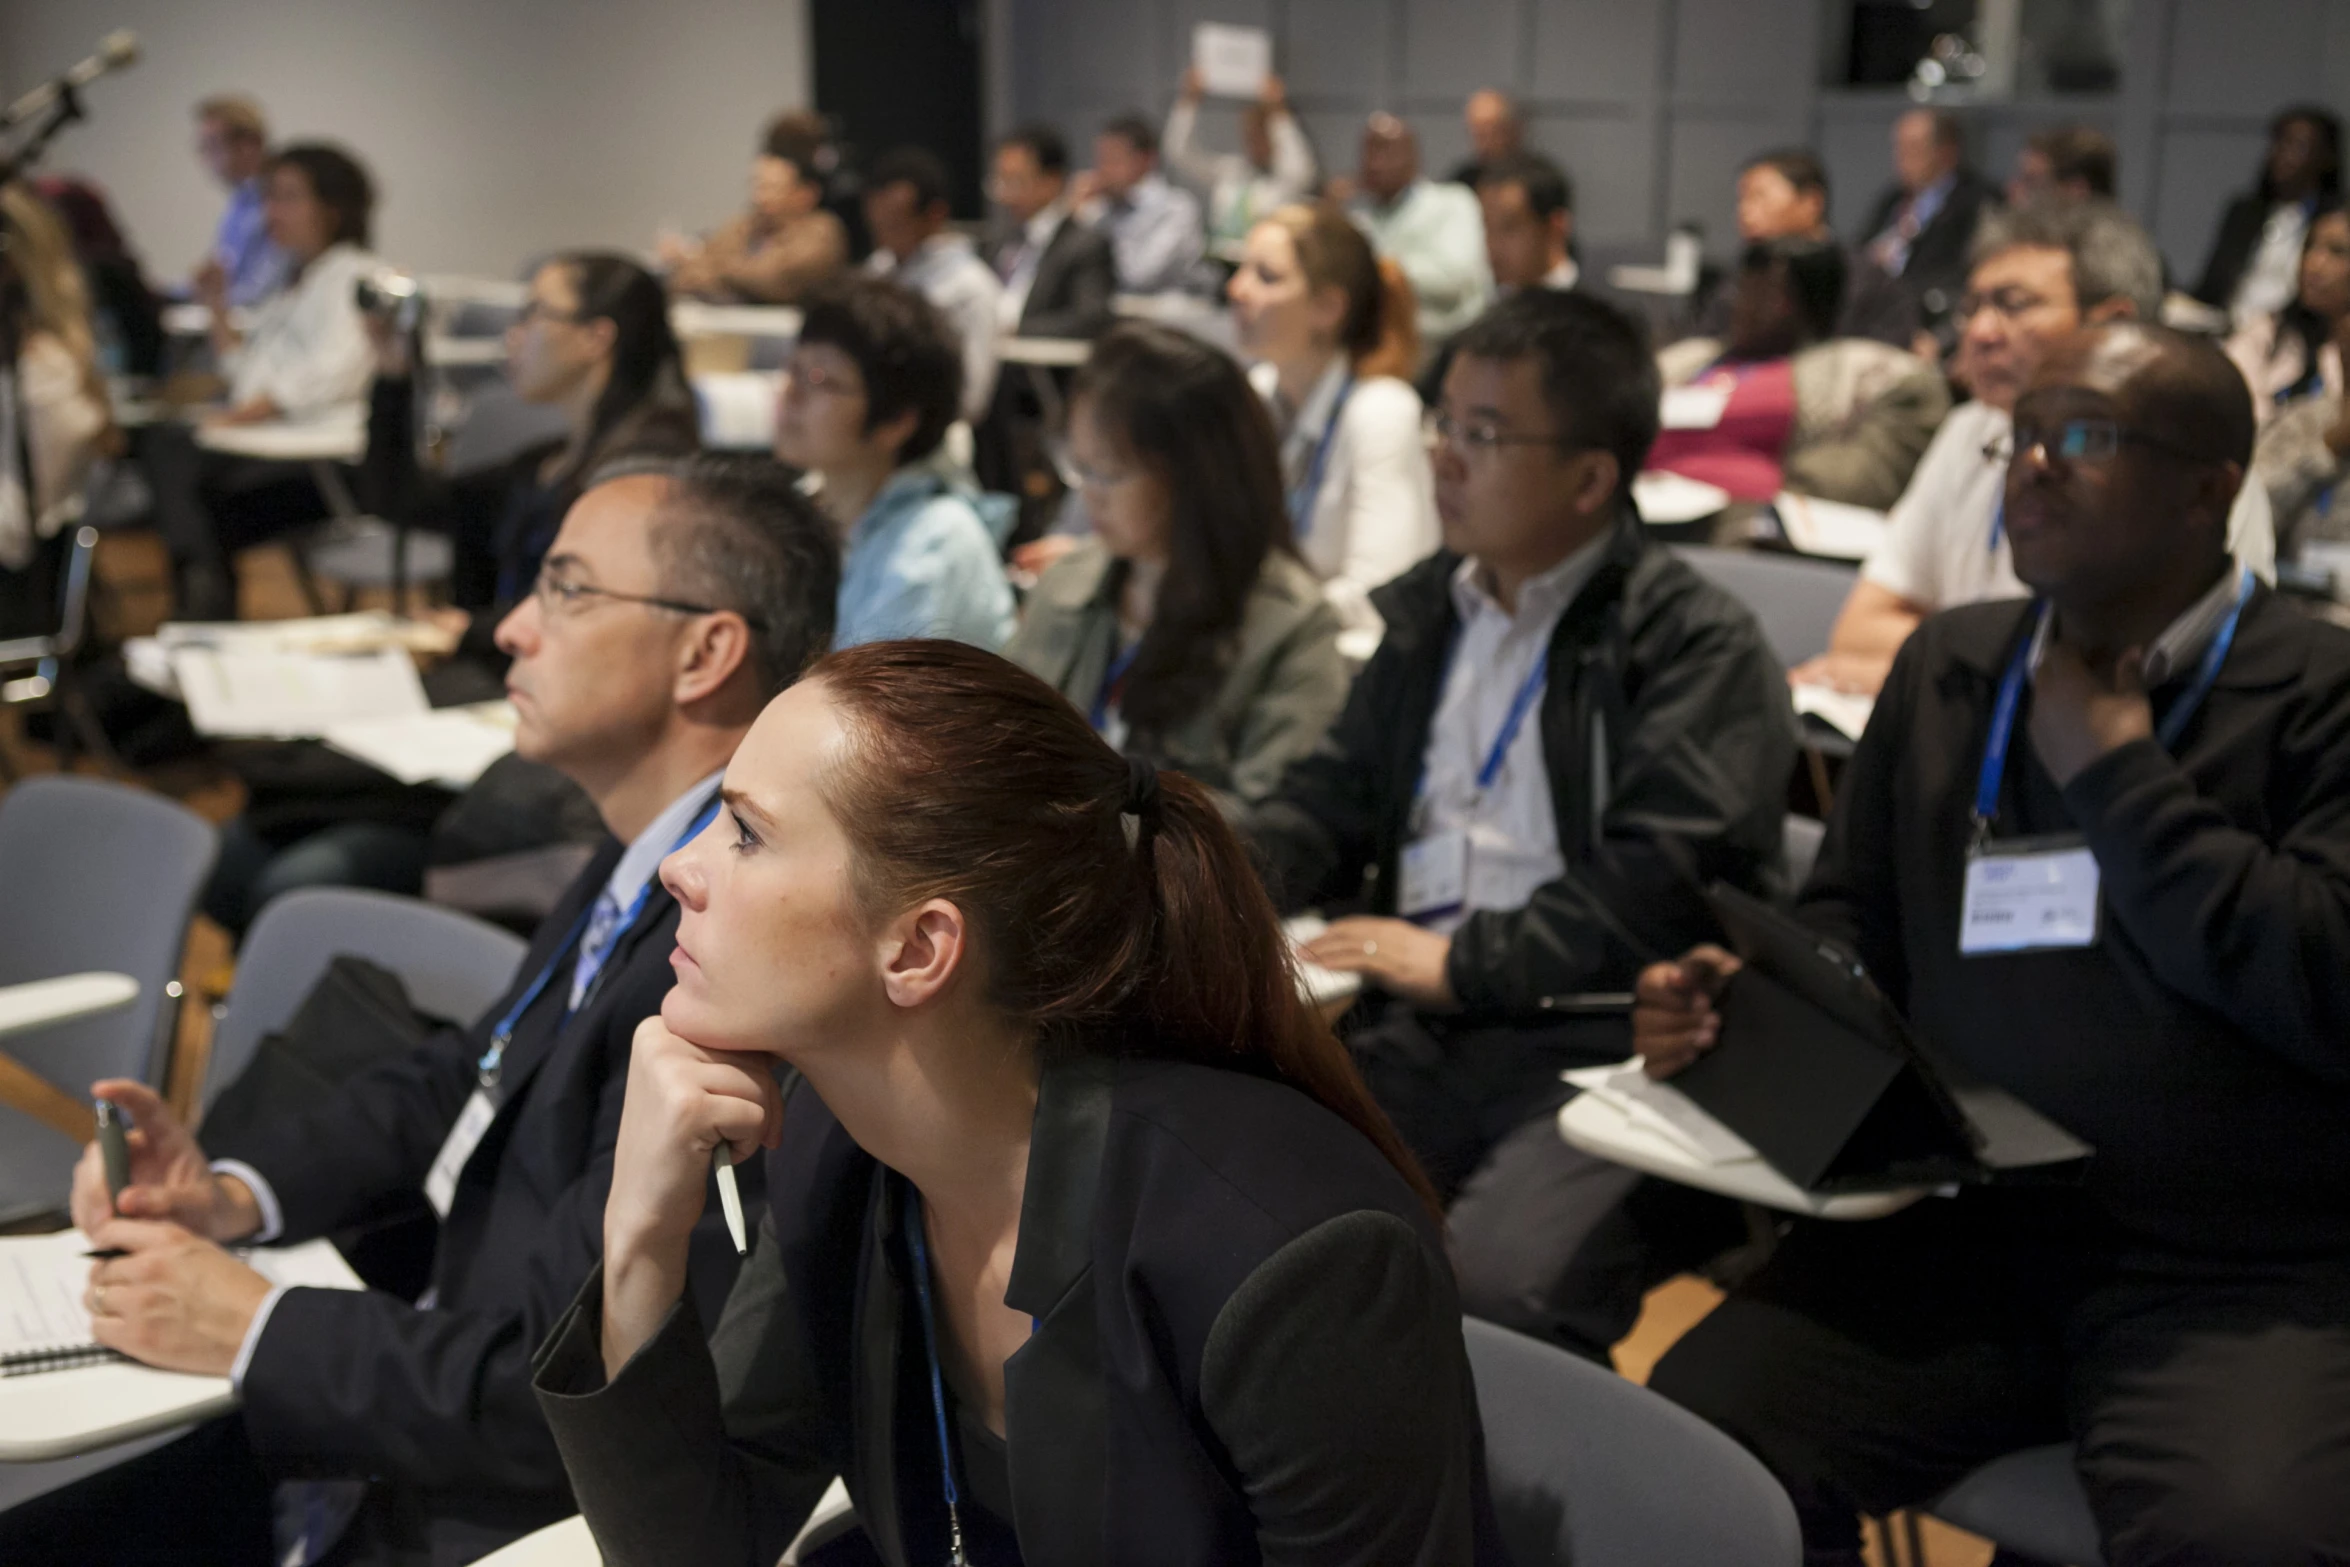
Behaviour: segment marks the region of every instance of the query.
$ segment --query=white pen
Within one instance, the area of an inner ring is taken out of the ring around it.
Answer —
[[[748,1246],[743,1210],[730,1145],[722,1140],[715,1147],[713,1157],[715,1178],[728,1231],[739,1256],[747,1256]]]

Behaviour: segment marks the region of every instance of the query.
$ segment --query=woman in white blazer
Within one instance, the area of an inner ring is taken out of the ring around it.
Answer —
[[[1250,378],[1267,401],[1282,439],[1283,475],[1299,552],[1318,577],[1345,627],[1371,645],[1383,627],[1368,594],[1435,550],[1439,539],[1431,473],[1422,434],[1422,404],[1408,381],[1418,353],[1410,288],[1397,271],[1376,261],[1368,241],[1334,206],[1287,206],[1253,227],[1229,289],[1240,348],[1257,363]]]

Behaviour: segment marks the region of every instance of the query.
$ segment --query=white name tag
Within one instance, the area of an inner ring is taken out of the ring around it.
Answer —
[[[2039,839],[1987,844],[1968,858],[1959,945],[1963,956],[2093,947],[2098,937],[2100,871],[2091,850],[2080,841]]]
[[[478,1088],[470,1096],[428,1172],[424,1188],[425,1194],[436,1215],[445,1220],[451,1208],[457,1179],[496,1117],[497,1106],[486,1091]]]
[[[1466,832],[1451,830],[1430,834],[1407,844],[1402,852],[1398,912],[1406,920],[1425,920],[1460,910],[1467,895],[1469,868],[1469,844]]]
[[[1717,427],[1724,416],[1732,391],[1722,386],[1700,384],[1669,388],[1661,395],[1660,424],[1665,430],[1709,430]]]

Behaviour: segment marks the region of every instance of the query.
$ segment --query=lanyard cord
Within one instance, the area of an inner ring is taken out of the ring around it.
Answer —
[[[1108,665],[1100,688],[1089,714],[1090,725],[1097,734],[1105,732],[1110,708],[1121,703],[1124,683],[1141,650],[1142,642],[1139,637],[1134,644],[1115,654]]]
[[[581,938],[592,919],[595,900],[591,900],[547,962],[518,999],[492,1030],[489,1046],[477,1061],[477,1083],[485,1092],[497,1088],[502,1072],[502,1059],[518,1023],[547,987]],[[658,879],[656,875],[648,878],[614,926],[613,940],[634,925]],[[673,853],[700,834],[714,819],[721,801],[713,796],[667,852]]]
[[[1476,787],[1480,794],[1489,791],[1497,780],[1508,753],[1546,685],[1550,648],[1546,642],[1524,682],[1520,686],[1475,776]],[[1440,710],[1462,633],[1456,631],[1448,650],[1438,687],[1437,701]],[[1427,796],[1428,776],[1424,769],[1415,789],[1415,798]]]
[[[1314,511],[1325,479],[1328,460],[1338,434],[1342,416],[1355,385],[1354,373],[1349,370],[1333,404],[1304,481],[1290,496],[1290,508],[1295,536],[1302,538],[1310,531]]]
[[[950,1446],[934,1314],[921,1199],[911,1182],[905,1183],[905,1222],[912,1256],[914,1281],[921,1312],[944,1493],[950,1531],[950,1567],[967,1567],[959,1516],[960,1495]]]
[[[1979,773],[1973,816],[1976,843],[1986,840],[1997,815],[1999,797],[2016,714],[2032,661],[2032,652],[2046,626],[2051,607],[2043,599],[2035,611],[2032,634],[2021,642],[2002,679]],[[2174,750],[2192,717],[2212,689],[2231,648],[2256,579],[2249,568],[2240,568],[2239,588],[2232,609],[2206,649],[2192,684],[2172,705],[2157,728],[2157,739],[2166,751]]]

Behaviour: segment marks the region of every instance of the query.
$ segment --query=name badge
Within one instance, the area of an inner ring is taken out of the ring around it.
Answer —
[[[1398,912],[1404,919],[1417,921],[1436,918],[1459,910],[1465,902],[1469,873],[1469,841],[1465,832],[1454,830],[1432,833],[1407,844],[1402,852]]]
[[[424,1186],[425,1196],[438,1217],[445,1219],[450,1211],[458,1177],[496,1117],[497,1105],[486,1090],[477,1088],[469,1098],[430,1168]]]
[[[2041,838],[1990,842],[1969,854],[1961,919],[1960,952],[1968,956],[2094,947],[2098,938],[2100,872],[2092,851],[2079,838]]]

